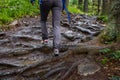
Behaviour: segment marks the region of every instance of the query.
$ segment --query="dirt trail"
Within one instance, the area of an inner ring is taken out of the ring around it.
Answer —
[[[98,22],[97,23],[97,18],[93,16],[92,17],[84,15],[73,15],[72,18],[72,31],[69,30],[70,28],[68,23],[66,19],[62,19],[61,24],[62,25],[61,29],[62,41],[61,45],[60,56],[59,57],[55,57],[53,56],[52,45],[53,36],[52,31],[52,27],[50,21],[48,21],[48,25],[49,37],[50,41],[48,46],[44,47],[41,43],[42,38],[41,37],[41,29],[39,21],[39,17],[33,18],[23,18],[20,22],[21,26],[17,31],[11,32],[0,32],[0,80],[108,80],[107,77],[99,64],[97,64],[92,55],[99,52],[99,50],[104,48],[102,45],[102,47],[94,45],[89,45],[85,43],[88,42],[92,40],[94,40],[95,37],[100,34],[100,33],[104,28],[104,26]]]

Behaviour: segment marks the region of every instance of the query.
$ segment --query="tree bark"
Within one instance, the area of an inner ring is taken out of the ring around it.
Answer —
[[[110,0],[102,0],[102,14],[103,14],[107,15],[110,11]]]
[[[86,14],[88,11],[88,0],[84,0],[84,10],[83,10]]]
[[[78,0],[78,8],[80,8],[81,3],[82,5],[83,0]]]
[[[100,13],[101,7],[101,0],[98,0],[98,15]]]
[[[115,0],[111,1],[114,2],[111,4],[114,4],[112,8],[112,15],[115,21],[115,35],[116,33],[115,37],[116,36],[118,43],[120,40],[120,0]]]

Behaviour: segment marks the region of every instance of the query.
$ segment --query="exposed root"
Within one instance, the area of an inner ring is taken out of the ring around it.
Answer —
[[[76,69],[77,65],[81,62],[79,61],[77,62],[72,64],[72,65],[68,70],[63,76],[64,77],[62,77],[58,80],[64,80],[70,76],[72,72]]]
[[[62,66],[65,62],[59,62],[59,63],[52,66],[52,65],[46,68],[43,66],[39,68],[40,70],[35,71],[22,74],[25,76],[29,76],[41,74],[49,71],[58,67]]]
[[[21,66],[13,64],[2,62],[0,62],[0,66],[12,67],[19,67]]]
[[[50,71],[46,74],[43,76],[43,80],[45,78],[46,79],[53,74],[57,73],[62,70],[67,69],[64,67],[59,67]]]

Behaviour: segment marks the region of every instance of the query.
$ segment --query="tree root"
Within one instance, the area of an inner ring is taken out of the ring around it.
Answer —
[[[98,51],[107,47],[106,46],[104,47],[91,46],[90,44],[90,46],[86,45],[78,45],[74,47],[70,47],[68,51],[63,53],[60,53],[62,54],[58,57],[50,57],[41,62],[42,61],[39,61],[28,66],[27,66],[20,68],[15,69],[17,70],[9,71],[5,71],[0,73],[0,76],[3,76],[15,74],[19,74],[19,75],[29,70],[37,67],[43,65],[48,64],[52,62],[63,60],[67,57],[72,54],[83,54],[81,53],[85,54],[83,53],[89,53],[87,54],[93,55],[100,52]],[[76,62],[74,65],[73,63],[73,65],[70,69],[64,76],[62,79],[66,78],[74,68],[77,64]],[[54,68],[59,66],[63,64],[64,63],[58,63],[58,64],[51,68],[51,69],[55,69]]]
[[[12,67],[21,67],[21,66],[14,64],[7,63],[3,62],[0,62],[0,66]]]
[[[76,69],[77,65],[81,62],[79,61],[77,62],[72,64],[72,65],[64,75],[64,76],[59,79],[60,80],[64,80],[70,76],[72,72]]]
[[[110,46],[104,46],[100,47],[102,46],[89,45],[84,45],[80,44],[82,45],[76,45],[75,47],[71,47],[69,48],[74,55],[74,53],[76,54],[80,54],[84,53],[82,54],[86,53],[90,55],[98,54],[100,50],[105,49],[103,48],[108,48]]]
[[[41,69],[31,73],[30,72],[28,73],[24,73],[23,76],[30,76],[39,74],[44,73],[51,70],[61,66],[61,65],[65,63],[64,61],[62,62],[57,63],[59,64],[55,64],[53,67],[52,65],[44,69],[41,67],[39,68]]]
[[[31,53],[33,50],[33,48],[17,48],[15,49],[10,49],[1,51],[0,56],[0,57],[4,57],[17,56],[25,55]]]
[[[54,69],[50,71],[42,77],[42,79],[46,79],[53,74],[57,73],[62,70],[66,69],[66,67],[60,67],[55,69]]]
[[[56,58],[55,56],[54,58],[52,57],[48,58],[41,62],[42,61],[39,61],[28,66],[21,68],[16,69],[18,70],[10,71],[5,71],[1,73],[0,72],[0,76],[3,76],[15,74],[19,74],[19,75],[25,72],[38,66],[40,66],[48,63],[57,61],[64,58],[70,54],[66,54],[69,52],[66,52],[64,57],[64,55],[60,55],[62,56]]]

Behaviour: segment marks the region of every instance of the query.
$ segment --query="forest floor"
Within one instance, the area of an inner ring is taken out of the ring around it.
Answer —
[[[71,28],[70,27],[66,17],[62,18],[61,23],[61,31],[62,39],[60,51],[60,56],[56,57],[53,56],[53,48],[52,50],[53,44],[53,32],[51,22],[51,17],[48,17],[48,21],[47,23],[49,34],[49,44],[45,47],[41,42],[42,38],[41,37],[41,31],[40,20],[39,16],[31,17],[26,17],[15,21],[10,24],[9,27],[4,27],[0,33],[0,80],[112,80],[111,77],[114,76],[120,76],[120,60],[112,60],[103,65],[102,60],[104,59],[104,55],[100,54],[100,50],[107,48],[113,48],[114,46],[102,44],[99,41],[98,35],[104,30],[105,26],[105,25],[97,21],[97,17],[93,16],[79,15],[72,15],[72,19]],[[114,44],[114,45],[118,46],[114,48],[119,48],[119,44]]]

